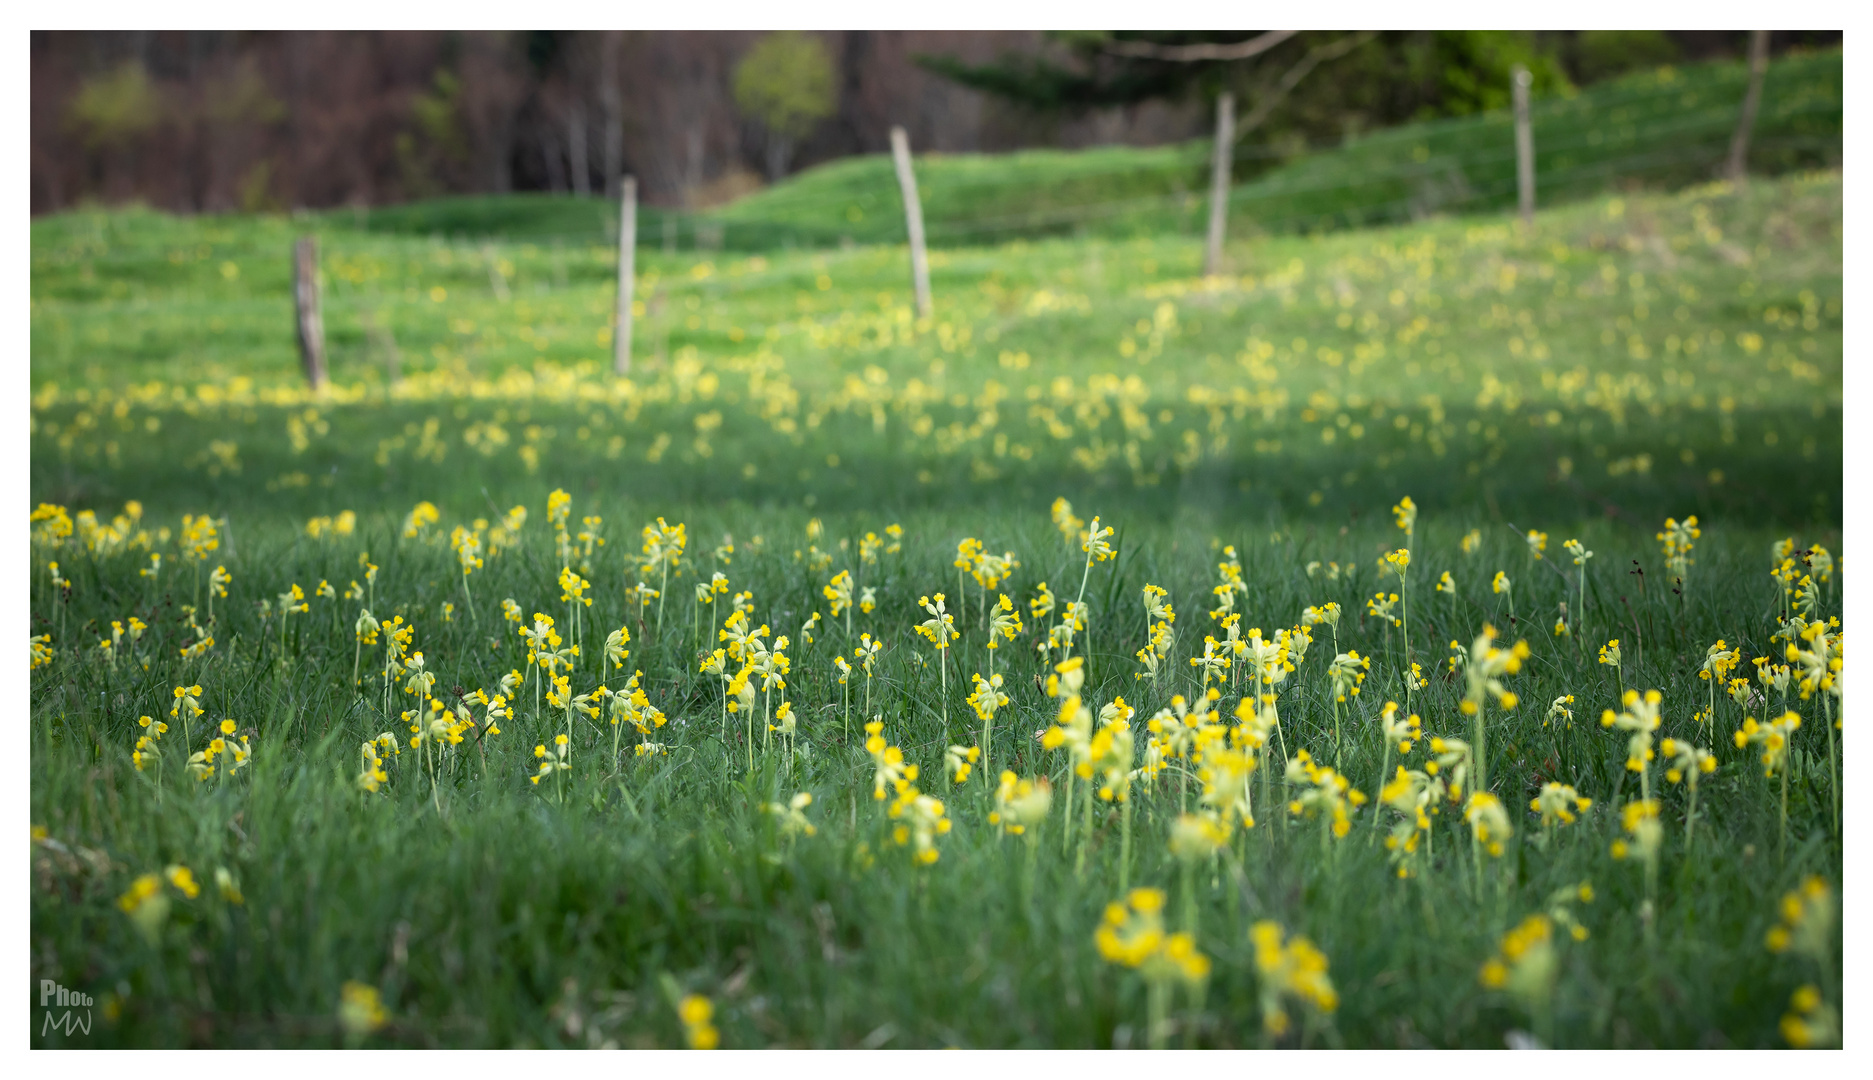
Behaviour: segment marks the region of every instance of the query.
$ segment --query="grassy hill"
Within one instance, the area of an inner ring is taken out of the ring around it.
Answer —
[[[1514,204],[1515,186],[1511,124],[1504,112],[1384,129],[1297,154],[1281,154],[1251,140],[1237,147],[1231,228],[1250,231],[1293,232],[1412,220],[1434,213],[1487,212]],[[916,165],[931,244],[957,246],[1055,234],[1085,234],[1119,238],[1175,231],[1194,235],[1205,222],[1209,143],[1201,142],[1154,148],[1107,147],[1081,151],[1035,150],[1003,155],[921,154]],[[1714,62],[1638,73],[1533,104],[1539,193],[1543,206],[1575,200],[1620,187],[1670,188],[1711,178],[1728,149],[1747,79],[1741,62]],[[691,215],[647,207],[641,211],[639,245],[659,248],[668,234],[677,246],[754,251],[781,247],[902,242],[902,209],[890,160],[877,155],[843,159],[814,168],[716,211]],[[616,233],[616,211],[601,200],[525,195],[450,198],[377,209],[354,219],[375,232],[601,243]],[[1832,52],[1782,58],[1771,66],[1751,153],[1752,170],[1767,174],[1840,164],[1843,54]]]

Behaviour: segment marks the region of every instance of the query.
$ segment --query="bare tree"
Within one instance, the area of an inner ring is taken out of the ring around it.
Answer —
[[[1769,32],[1765,30],[1752,30],[1749,43],[1749,80],[1739,122],[1732,140],[1724,172],[1725,177],[1735,183],[1744,183],[1747,179],[1747,153],[1753,127],[1760,104],[1762,86],[1768,65],[1768,44]]]

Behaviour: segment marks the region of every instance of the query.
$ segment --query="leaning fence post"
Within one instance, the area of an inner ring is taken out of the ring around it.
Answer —
[[[1212,166],[1210,210],[1203,274],[1208,277],[1220,274],[1223,244],[1225,236],[1228,194],[1230,185],[1234,134],[1233,93],[1223,92],[1218,96]]]
[[[1532,76],[1525,67],[1516,64],[1512,74],[1512,89],[1517,167],[1517,185],[1520,216],[1525,224],[1531,224],[1535,207],[1535,173],[1532,131],[1529,113],[1529,99]]]
[[[1762,86],[1768,63],[1768,30],[1752,30],[1749,45],[1749,80],[1738,126],[1733,136],[1725,169],[1725,177],[1734,183],[1743,183],[1747,178],[1747,153],[1753,126],[1759,108]]]
[[[932,309],[922,213],[911,160],[907,134],[901,126],[893,126],[889,133],[896,170],[905,208],[912,266],[913,284],[917,311],[920,318],[930,318]]]
[[[298,347],[309,383],[314,390],[321,390],[327,382],[327,372],[317,270],[318,264],[316,238],[309,236],[297,238],[294,250],[294,293]]]
[[[636,242],[636,185],[634,176],[624,176],[621,183],[621,208],[618,262],[617,324],[614,334],[614,372],[619,375],[629,374],[631,360],[634,284],[634,258]]]

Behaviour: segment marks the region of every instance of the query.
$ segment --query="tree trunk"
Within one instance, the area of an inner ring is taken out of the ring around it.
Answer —
[[[568,142],[572,190],[579,197],[589,197],[591,193],[587,147],[587,128],[586,111],[583,101],[574,99],[568,111]]]
[[[296,241],[294,252],[294,291],[298,347],[309,383],[315,391],[323,389],[327,381],[326,362],[318,280],[317,276],[318,262],[316,238],[305,236]]]
[[[1753,127],[1759,107],[1762,87],[1768,64],[1768,30],[1752,30],[1750,39],[1748,56],[1749,62],[1749,80],[1740,118],[1730,148],[1724,174],[1733,184],[1747,181],[1747,154]]]

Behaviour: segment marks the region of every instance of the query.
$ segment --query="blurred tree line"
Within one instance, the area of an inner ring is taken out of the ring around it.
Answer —
[[[174,211],[268,210],[388,203],[445,194],[539,190],[615,197],[617,176],[634,173],[648,202],[686,208],[716,204],[819,161],[887,150],[889,126],[903,123],[919,152],[997,151],[1039,145],[1158,144],[1207,135],[1214,95],[1231,89],[1273,155],[1405,120],[1489,110],[1507,104],[1507,70],[1520,62],[1535,72],[1537,93],[1557,92],[1634,68],[1742,53],[1745,32],[1390,32],[1370,35],[1218,33],[1044,33],[1007,31],[675,32],[436,32],[35,31],[31,35],[31,211],[37,214],[94,201],[138,201]],[[1838,42],[1838,32],[1775,32],[1773,49]]]

